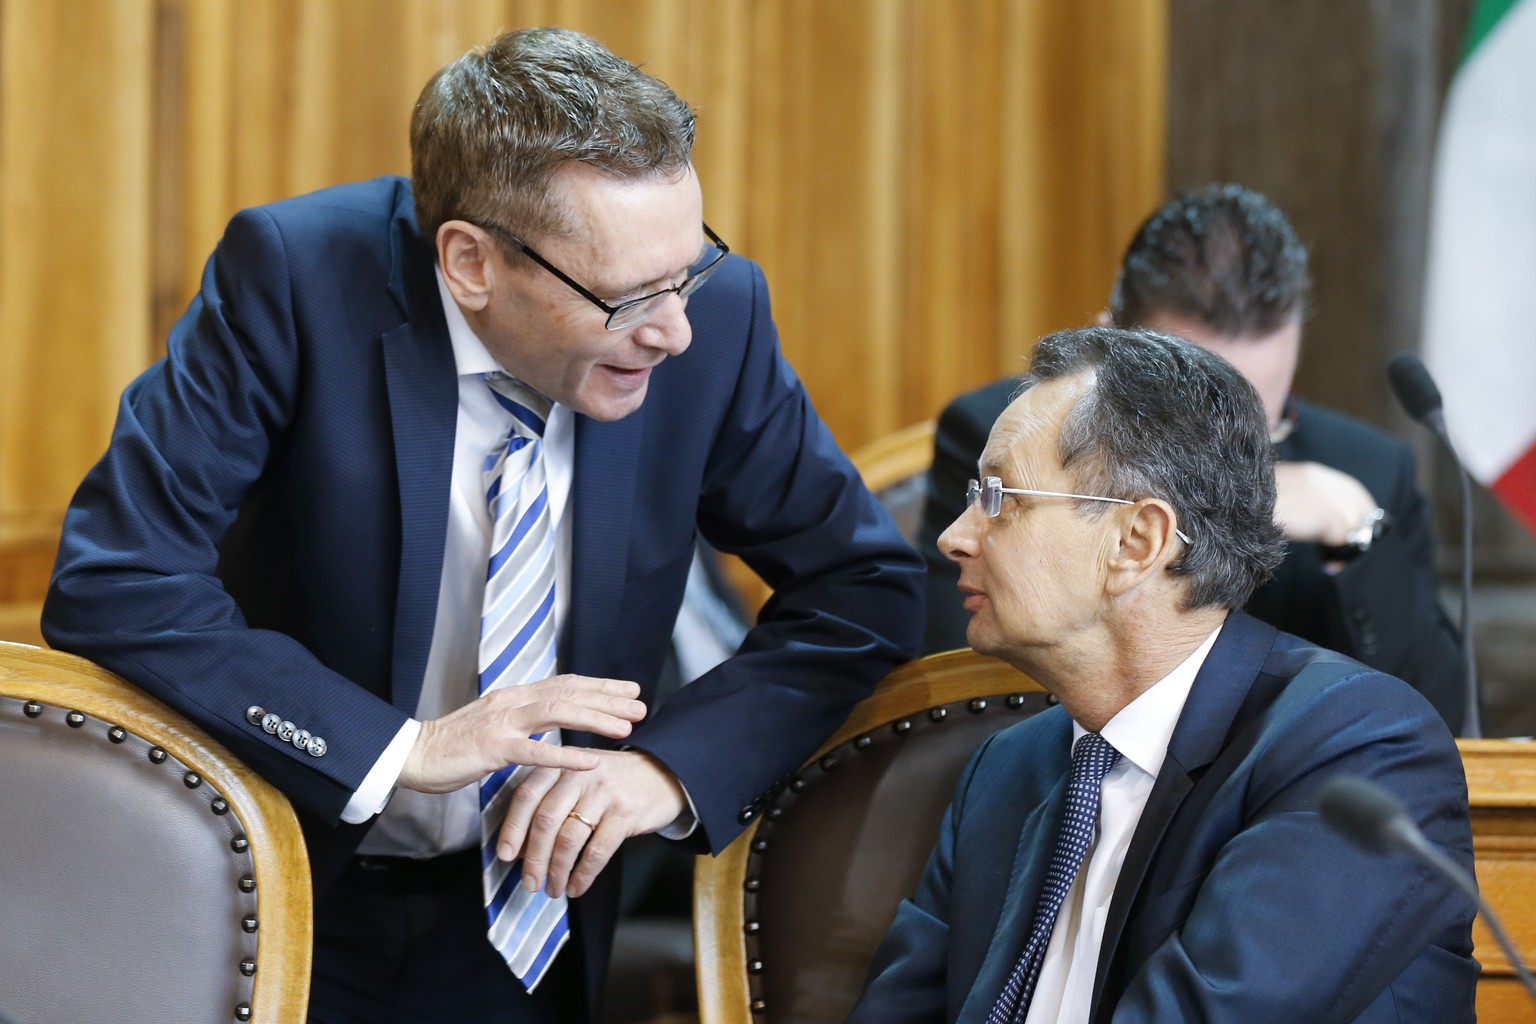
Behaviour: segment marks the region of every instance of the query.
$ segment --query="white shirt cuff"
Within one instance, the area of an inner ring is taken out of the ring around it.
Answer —
[[[342,812],[341,821],[350,824],[361,824],[381,812],[388,803],[411,750],[421,730],[421,721],[409,718],[401,727],[369,772]]]
[[[688,837],[697,829],[699,822],[698,813],[691,796],[683,786],[687,806],[672,823],[657,831],[662,838],[670,840],[680,840]]]

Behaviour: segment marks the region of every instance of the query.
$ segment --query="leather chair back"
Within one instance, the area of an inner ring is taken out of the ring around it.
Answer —
[[[700,1010],[704,1024],[812,1024],[843,1021],[861,990],[870,960],[901,899],[914,893],[959,775],[972,753],[990,734],[1048,707],[1048,698],[1032,680],[1003,663],[966,650],[929,656],[905,665],[887,678],[735,843],[715,859],[699,858],[695,888],[695,931],[699,962]]]
[[[0,643],[0,1009],[20,1024],[123,1020],[194,1022],[303,1021],[308,997],[312,921],[309,867],[297,821],[288,801],[185,719],[124,681],[77,657],[17,644]]]

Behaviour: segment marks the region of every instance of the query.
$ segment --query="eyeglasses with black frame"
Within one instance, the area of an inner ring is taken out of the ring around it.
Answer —
[[[1125,499],[1091,495],[1004,487],[999,476],[986,476],[979,481],[973,478],[968,481],[966,493],[966,508],[979,503],[983,515],[988,518],[995,518],[1000,514],[1002,497],[1006,494],[1074,499],[1131,505],[1136,502]],[[1192,545],[1192,540],[1180,529],[1176,529],[1177,536],[1187,545]]]
[[[479,224],[513,246],[606,314],[605,329],[616,331],[637,325],[652,315],[666,296],[675,293],[684,300],[701,288],[729,252],[729,246],[704,223],[703,231],[715,249],[715,253],[705,256],[691,268],[683,280],[677,285],[613,305],[609,304],[561,270],[508,230],[492,222]]]

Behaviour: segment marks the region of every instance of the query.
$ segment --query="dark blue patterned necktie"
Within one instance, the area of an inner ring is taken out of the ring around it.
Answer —
[[[1120,759],[1122,754],[1097,733],[1086,733],[1074,745],[1065,809],[1029,936],[1022,953],[987,1019],[987,1024],[1017,1024],[1025,1019],[1046,950],[1061,906],[1077,875],[1085,855],[1096,837],[1102,780]]]

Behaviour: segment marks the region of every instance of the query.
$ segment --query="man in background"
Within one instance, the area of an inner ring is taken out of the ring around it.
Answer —
[[[1473,861],[1467,790],[1457,745],[1431,705],[1399,680],[1280,632],[1238,610],[1280,559],[1272,447],[1257,394],[1232,365],[1172,335],[1097,327],[1057,333],[1038,342],[1021,392],[992,427],[965,510],[938,540],[958,566],[971,646],[1033,676],[1060,704],[990,737],[965,768],[915,897],[902,903],[879,949],[852,1024],[921,1022],[1207,1024],[1457,1024],[1474,1020],[1473,902],[1413,856],[1370,854],[1332,831],[1317,811],[1320,786],[1341,773],[1364,778],[1396,795],[1431,842],[1470,874]]]
[[[1458,734],[1465,714],[1463,668],[1458,638],[1439,603],[1429,509],[1416,488],[1414,462],[1407,446],[1352,418],[1307,402],[1291,393],[1310,290],[1307,253],[1283,213],[1263,196],[1237,185],[1214,185],[1170,199],[1144,222],[1129,243],[1102,323],[1153,328],[1182,336],[1231,361],[1260,392],[1276,451],[1277,519],[1287,542],[1285,559],[1271,580],[1254,594],[1246,610],[1272,625],[1404,679],[1425,695]],[[966,619],[954,589],[957,571],[936,547],[939,534],[963,511],[963,490],[994,422],[1018,385],[1007,378],[956,398],[940,416],[919,545],[930,566],[926,652],[964,646]]]
[[[541,29],[508,33],[444,68],[423,89],[411,123],[412,175],[342,186],[238,213],[207,265],[200,293],[170,334],[167,356],[126,389],[109,449],[81,486],[68,513],[42,625],[49,642],[113,669],[189,715],[290,797],[305,827],[317,898],[312,1021],[578,1021],[592,1018],[609,954],[620,872],[605,869],[628,836],[660,832],[700,852],[721,850],[880,677],[910,656],[920,620],[920,563],[842,455],[779,350],[762,273],[704,224],[691,109],[664,84],[574,31]],[[755,567],[778,592],[738,651],[657,709],[654,691],[699,535]]]

